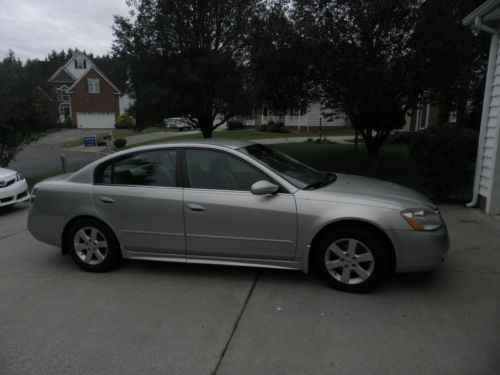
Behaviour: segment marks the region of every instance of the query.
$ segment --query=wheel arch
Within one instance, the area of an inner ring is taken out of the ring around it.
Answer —
[[[67,245],[67,237],[69,229],[74,223],[80,220],[85,219],[90,219],[98,221],[104,225],[108,228],[115,238],[118,244],[120,245],[120,241],[112,227],[102,219],[91,215],[87,215],[83,215],[75,216],[68,221],[65,225],[61,234],[61,252],[64,256],[70,252]],[[120,247],[121,250],[121,246]]]
[[[343,227],[351,227],[355,226],[358,228],[362,228],[375,234],[380,237],[388,249],[390,263],[389,268],[392,273],[396,267],[396,250],[393,242],[385,231],[375,224],[365,220],[352,218],[354,219],[344,219],[328,223],[317,232],[311,241],[306,264],[303,266],[307,267],[306,272],[310,272],[313,266],[314,261],[313,260],[315,252],[318,248],[318,243],[322,237],[329,231],[335,229]]]

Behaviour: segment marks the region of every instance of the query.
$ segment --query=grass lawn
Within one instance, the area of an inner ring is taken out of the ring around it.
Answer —
[[[131,129],[113,129],[112,131],[114,139],[115,138],[121,138],[138,134],[143,134],[157,132],[164,132],[173,131],[170,129],[168,129],[164,127],[149,127],[144,129],[141,133],[135,132]]]
[[[315,139],[319,137],[319,132],[300,133],[296,132],[282,133],[263,132],[252,129],[253,130],[218,131],[213,133],[213,138],[220,139],[251,140],[281,138],[288,138],[303,137]],[[201,133],[181,135],[156,140],[148,143],[156,143],[180,140],[203,139],[201,132]],[[347,136],[351,135],[354,136],[354,130],[349,128],[338,128],[340,129],[330,130],[322,133],[322,137],[341,136]],[[153,128],[157,130],[147,132],[161,131],[161,128]],[[115,130],[115,138],[118,137]],[[130,136],[134,134],[126,134]]]

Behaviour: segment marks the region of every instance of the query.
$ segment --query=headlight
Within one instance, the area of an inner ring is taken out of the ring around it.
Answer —
[[[22,174],[21,173],[17,173],[16,176],[16,181],[20,181],[25,179],[24,178]]]
[[[415,208],[411,209],[408,209],[401,212],[402,216],[405,220],[414,230],[421,231],[430,231],[439,229],[443,224],[439,211],[426,208]]]

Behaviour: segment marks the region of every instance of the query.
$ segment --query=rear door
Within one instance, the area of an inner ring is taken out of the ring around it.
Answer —
[[[185,255],[185,246],[182,190],[178,176],[178,166],[179,155],[176,149],[165,149],[161,150],[136,152],[107,162],[97,168],[93,190],[93,199],[96,210],[100,217],[110,224],[121,240],[121,244],[131,251],[144,254],[149,253],[153,255],[162,254],[176,257]]]

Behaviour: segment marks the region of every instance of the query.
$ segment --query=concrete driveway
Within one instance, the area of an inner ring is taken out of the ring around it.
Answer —
[[[68,257],[60,257],[58,249],[35,241],[26,230],[27,206],[19,206],[13,210],[0,212],[0,374],[314,374],[499,374],[500,364],[500,222],[477,211],[453,206],[441,207],[452,236],[452,250],[443,266],[433,273],[396,276],[372,294],[359,295],[347,294],[330,289],[316,279],[299,272],[144,262],[127,262],[116,271],[104,274],[90,274],[79,270]]]

